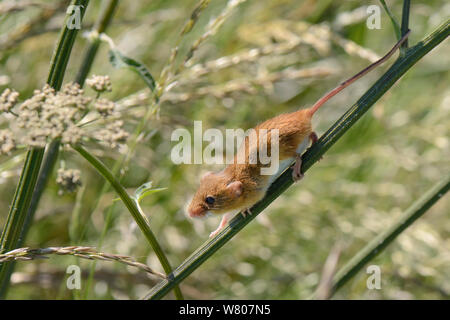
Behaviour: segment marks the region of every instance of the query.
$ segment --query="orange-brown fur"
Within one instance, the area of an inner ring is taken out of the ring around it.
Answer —
[[[254,204],[263,198],[268,187],[270,175],[261,175],[260,169],[265,166],[258,161],[254,164],[249,164],[249,153],[258,148],[261,129],[267,129],[268,132],[273,129],[279,129],[279,161],[295,157],[297,148],[312,132],[311,121],[312,114],[307,110],[300,110],[298,111],[279,115],[262,123],[255,127],[258,145],[249,145],[249,139],[247,136],[242,146],[235,157],[234,163],[229,165],[223,170],[217,173],[212,173],[201,179],[200,185],[189,206],[189,212],[196,212],[195,216],[199,216],[204,215],[208,211],[215,214],[220,214],[234,210],[241,210],[249,208]],[[226,188],[232,181],[238,181],[242,182],[242,191],[239,197],[234,196],[233,192]],[[236,159],[241,152],[245,152],[245,163],[239,164]],[[215,197],[215,201],[214,205],[208,205],[204,199],[209,196]],[[267,139],[268,152],[270,155],[271,136],[269,133]]]

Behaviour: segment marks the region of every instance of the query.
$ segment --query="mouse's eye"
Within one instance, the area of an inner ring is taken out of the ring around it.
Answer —
[[[209,205],[210,205],[214,204],[215,200],[215,198],[211,196],[207,196],[205,199],[205,202]]]

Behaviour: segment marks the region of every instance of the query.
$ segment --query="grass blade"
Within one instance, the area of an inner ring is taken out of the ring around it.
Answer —
[[[109,60],[114,67],[117,68],[127,67],[133,71],[139,74],[149,88],[153,92],[156,86],[156,83],[153,77],[145,65],[135,60],[124,55],[116,49],[111,49],[109,52]]]
[[[396,34],[397,40],[400,40],[402,36],[403,33],[401,31],[400,26],[391,12],[385,2],[385,0],[380,0],[380,1],[382,5],[389,17],[393,26],[395,34]]]

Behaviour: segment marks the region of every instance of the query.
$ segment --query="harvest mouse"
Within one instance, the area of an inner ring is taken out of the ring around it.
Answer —
[[[261,168],[265,166],[259,161],[253,162],[248,160],[253,152],[259,152],[260,144],[250,142],[247,135],[236,154],[234,162],[218,173],[208,172],[201,178],[199,187],[189,205],[187,210],[190,217],[205,217],[208,213],[215,214],[224,214],[218,228],[210,234],[210,238],[216,235],[227,225],[233,211],[239,211],[245,216],[251,213],[249,209],[264,197],[269,186],[280,174],[293,164],[292,178],[296,182],[303,177],[301,170],[301,155],[310,143],[315,143],[318,139],[316,133],[312,130],[311,120],[316,111],[327,101],[346,87],[366,74],[391,57],[409,35],[409,30],[386,55],[339,85],[321,98],[310,109],[303,109],[290,113],[282,114],[257,125],[254,129],[258,135],[259,142],[261,132],[269,132],[276,128],[278,133],[279,157],[280,163],[278,171],[272,175],[261,175]],[[272,135],[266,135],[266,142],[269,146]],[[243,156],[244,162],[235,161],[239,156]]]

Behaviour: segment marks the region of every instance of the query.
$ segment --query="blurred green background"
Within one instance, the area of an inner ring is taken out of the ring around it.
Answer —
[[[320,281],[323,264],[336,242],[344,247],[338,263],[340,267],[369,241],[393,223],[401,212],[450,170],[450,140],[449,42],[445,41],[409,71],[307,174],[302,182],[293,186],[232,240],[182,283],[181,288],[187,299],[306,299],[312,294]],[[169,188],[144,199],[143,208],[172,265],[177,266],[206,240],[219,221],[218,217],[194,221],[186,217],[184,207],[197,186],[202,172],[220,167],[201,165],[174,165],[170,158],[172,130],[182,127],[193,130],[193,120],[203,120],[203,128],[249,128],[275,115],[313,104],[320,96],[370,63],[366,56],[383,55],[397,42],[391,23],[381,6],[381,29],[368,29],[366,7],[379,1],[283,0],[249,0],[240,5],[226,21],[221,29],[201,46],[192,59],[193,65],[264,47],[279,49],[263,56],[225,68],[213,68],[200,77],[189,66],[181,73],[179,85],[163,98],[160,110],[147,125],[142,139],[124,172],[122,182],[131,191],[149,180],[156,186]],[[450,201],[447,195],[371,263],[381,267],[382,290],[367,290],[365,269],[335,295],[340,299],[448,299],[450,292]],[[92,289],[86,291],[88,274],[93,263],[70,257],[51,256],[47,261],[17,262],[8,299],[66,299],[87,297],[93,299],[132,299],[142,297],[156,281],[141,271],[108,262],[97,262]],[[67,150],[59,154],[66,167],[81,169],[83,186],[77,193],[60,195],[54,177],[43,197],[25,245],[35,247],[75,245],[98,246],[107,211],[116,195],[111,191],[99,198],[103,180],[78,154]],[[43,8],[33,7],[0,15],[0,90],[10,87],[19,91],[23,100],[45,84],[51,56],[68,1],[61,1],[60,8],[47,19],[42,19]],[[144,63],[157,79],[196,3],[192,0],[122,1],[107,33],[123,53]],[[124,206],[120,203],[114,207],[110,228],[103,241],[101,251],[129,255],[162,272],[160,264]],[[384,65],[337,96],[319,111],[314,120],[315,129],[320,136],[345,112],[386,69]],[[410,45],[421,40],[450,16],[450,4],[445,1],[412,1],[410,20]],[[103,43],[90,74],[111,75],[114,90],[106,97],[118,101],[147,88],[134,72],[114,69],[109,63],[107,45]],[[20,172],[24,150],[19,150],[10,157],[2,156],[0,160],[3,170],[0,174],[0,226],[4,225]],[[194,41],[205,32],[210,19],[220,14],[227,2],[213,0],[191,32],[183,38],[179,56],[180,62]],[[73,81],[88,41],[79,34],[64,81]],[[66,267],[72,264],[80,265],[83,271],[82,289],[78,292],[65,289]],[[127,128],[132,132],[147,105],[145,100],[123,113]],[[119,153],[92,144],[88,147],[111,167]],[[100,10],[101,1],[91,1],[82,29],[89,31]],[[329,74],[296,79],[289,76],[292,71],[320,67]],[[400,21],[402,1],[386,1],[392,12]],[[280,50],[288,43],[297,43],[288,50]],[[30,34],[23,31],[27,23],[31,23]],[[58,1],[40,1],[53,7]],[[8,125],[2,117],[1,127]]]

